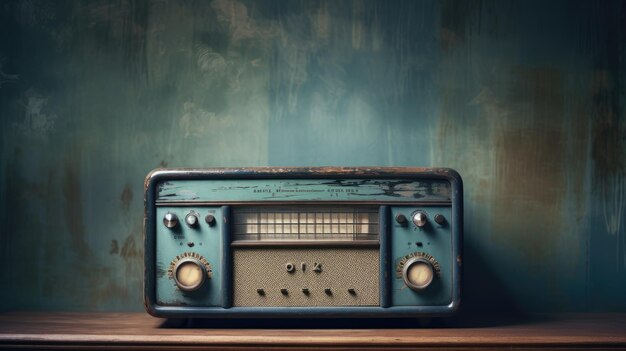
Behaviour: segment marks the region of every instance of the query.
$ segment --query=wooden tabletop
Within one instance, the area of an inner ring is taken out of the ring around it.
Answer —
[[[385,328],[383,324],[374,328],[364,327],[353,321],[345,323],[349,329],[337,328],[344,322],[336,320],[328,323],[333,329],[324,329],[325,323],[319,321],[303,329],[302,321],[284,322],[260,321],[211,321],[167,320],[154,318],[145,313],[0,313],[0,348],[59,349],[249,349],[259,348],[279,350],[290,349],[355,349],[364,350],[384,347],[394,349],[477,349],[511,347],[523,349],[585,348],[626,349],[626,314],[578,314],[536,318],[521,322],[513,320],[506,321],[490,320],[439,323],[418,327],[414,324],[408,328],[406,323],[393,322],[395,328]]]

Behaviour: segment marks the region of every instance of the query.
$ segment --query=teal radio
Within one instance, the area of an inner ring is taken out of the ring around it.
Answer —
[[[457,310],[461,297],[462,238],[463,224],[462,180],[456,171],[445,168],[358,168],[324,167],[300,168],[266,167],[262,168],[156,169],[146,177],[144,232],[145,256],[144,298],[147,311],[157,317],[244,318],[395,317],[420,317],[448,315]]]

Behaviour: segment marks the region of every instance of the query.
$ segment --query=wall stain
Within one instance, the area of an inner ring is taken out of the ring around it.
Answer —
[[[134,58],[140,58],[145,55],[146,27],[148,7],[147,1],[139,0],[123,0],[114,2],[108,1],[103,1],[77,4],[82,7],[76,10],[89,15],[86,17],[88,28],[92,28],[102,34],[100,37],[102,43],[106,45],[118,45],[122,47],[130,59],[130,63],[135,64]]]
[[[13,127],[25,136],[30,137],[44,137],[55,130],[55,123],[58,118],[57,114],[50,111],[49,101],[50,97],[42,94],[31,88],[24,93],[23,102],[24,113],[23,117],[20,121],[13,124]]]
[[[65,221],[72,243],[80,257],[87,257],[91,254],[85,239],[83,208],[80,169],[76,160],[65,159],[63,183],[62,187],[64,200],[63,202]]]
[[[121,301],[127,300],[130,294],[135,295],[137,294],[129,290],[128,287],[122,285],[117,281],[110,279],[105,280],[101,277],[115,277],[117,269],[103,266],[93,266],[91,270],[82,272],[87,277],[87,284],[89,284],[89,298],[87,302],[91,309],[101,310],[108,304],[117,304]]]
[[[122,209],[127,213],[129,212],[131,201],[132,203],[133,194],[132,190],[129,184],[126,184],[120,196],[120,200],[122,204]]]
[[[1,54],[0,57],[0,88],[2,88],[2,85],[5,84],[13,82],[17,82],[19,78],[19,75],[15,74],[9,74],[3,71],[3,62],[5,59]]]
[[[126,289],[140,289],[142,284],[143,264],[143,257],[144,253],[142,248],[136,245],[135,236],[139,233],[141,233],[141,224],[136,229],[127,236],[120,251],[120,256],[124,262],[124,273]]]
[[[364,9],[364,5],[362,0],[353,0],[352,3],[352,36],[351,40],[353,49],[359,50],[363,48],[365,44],[365,40],[366,32],[365,25],[363,19],[365,10]]]
[[[118,241],[114,239],[114,240],[111,241],[111,245],[110,247],[109,254],[114,255],[119,253],[119,246]]]
[[[599,179],[601,181],[617,174],[624,174],[626,169],[624,164],[623,153],[625,146],[626,137],[624,132],[625,128],[622,123],[619,113],[619,103],[617,93],[617,85],[616,78],[610,71],[604,70],[598,70],[593,73],[591,90],[593,104],[592,135],[592,158],[594,162],[594,171]]]
[[[481,18],[480,14],[482,5],[482,0],[472,0],[459,2],[451,0],[445,0],[441,2],[441,12],[440,45],[444,53],[465,44],[471,37],[470,32],[480,29],[481,23]]]
[[[540,269],[558,247],[562,233],[561,207],[566,190],[565,137],[561,122],[564,115],[564,87],[561,74],[557,69],[518,67],[513,71],[512,81],[517,82],[503,98],[511,107],[511,113],[507,119],[499,121],[494,134],[495,162],[493,211],[494,241],[507,241],[526,255],[531,268]],[[571,171],[584,172],[580,169]]]
[[[234,0],[213,0],[210,5],[216,15],[216,19],[220,26],[228,31],[231,39],[231,44],[237,44],[242,41],[248,40],[263,41],[275,36],[278,32],[277,28],[273,22],[263,20],[263,17],[255,16],[251,12],[249,8],[241,2]]]
[[[624,152],[626,148],[626,127],[623,123],[623,118],[620,114],[619,93],[619,85],[614,74],[607,70],[595,70],[592,80],[591,92],[593,104],[592,113],[592,157],[594,165],[594,179],[602,207],[602,218],[605,232],[609,235],[615,237],[615,267],[618,271],[622,269],[626,270],[626,235],[624,234],[623,223],[626,218],[626,172]]]
[[[573,86],[574,91],[570,91],[566,100],[569,117],[567,121],[567,125],[563,127],[565,133],[568,141],[565,145],[567,150],[565,166],[567,167],[567,172],[568,192],[574,205],[575,215],[575,225],[579,226],[584,223],[585,217],[587,214],[588,195],[585,183],[587,178],[587,174],[586,170],[590,162],[587,156],[590,143],[589,112],[590,100],[580,97],[588,94],[584,91],[581,91],[578,86]],[[568,84],[571,88],[574,84]]]

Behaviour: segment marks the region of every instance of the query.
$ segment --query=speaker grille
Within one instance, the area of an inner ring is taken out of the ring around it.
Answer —
[[[292,248],[250,248],[246,247],[233,249],[233,295],[233,305],[239,307],[335,306],[379,306],[379,250],[375,248]],[[293,264],[293,271],[288,273],[287,264]],[[321,268],[321,273],[314,270],[316,262]],[[300,269],[303,261],[306,269]],[[302,291],[308,288],[308,294]]]

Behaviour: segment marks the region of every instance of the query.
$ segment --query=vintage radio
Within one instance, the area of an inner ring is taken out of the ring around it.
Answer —
[[[462,234],[462,180],[452,169],[426,168],[320,168],[171,169],[157,169],[148,175],[145,185],[145,303],[147,311],[154,316],[219,318],[230,317],[396,317],[446,315],[458,309],[461,294]]]

